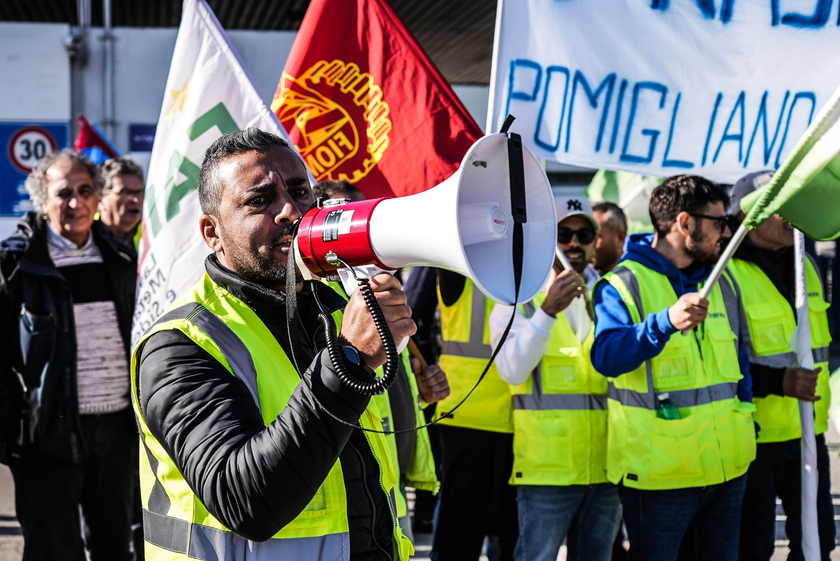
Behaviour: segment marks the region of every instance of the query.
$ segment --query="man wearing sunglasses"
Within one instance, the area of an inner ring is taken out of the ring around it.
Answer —
[[[684,175],[667,178],[652,194],[649,211],[655,233],[630,235],[626,254],[616,269],[603,277],[595,287],[593,298],[596,320],[591,356],[595,370],[611,378],[608,394],[609,419],[607,477],[611,482],[624,484],[623,511],[630,543],[629,560],[674,560],[682,543],[693,558],[735,561],[738,556],[739,530],[747,467],[755,457],[755,426],[753,421],[748,356],[741,337],[739,288],[725,274],[706,300],[698,292],[720,254],[721,243],[730,236],[724,211],[729,199],[722,187],[698,176]]]
[[[599,225],[592,215],[587,201],[583,197],[557,200],[558,243],[574,269],[566,271],[557,258],[545,289],[517,312],[510,334],[496,361],[500,377],[510,385],[513,396],[514,464],[510,482],[517,487],[519,534],[514,556],[517,561],[554,561],[568,533],[569,558],[610,560],[613,541],[618,529],[621,508],[616,486],[607,482],[605,465],[607,421],[606,401],[607,381],[590,365],[589,352],[594,331],[584,296],[600,277],[591,265]],[[510,306],[497,305],[490,316],[490,340],[495,347],[505,329],[511,314]]]
[[[743,287],[744,315],[741,320],[750,357],[750,370],[754,383],[755,417],[760,427],[756,459],[749,468],[741,522],[740,558],[744,560],[769,560],[775,552],[776,497],[780,497],[787,519],[785,524],[792,558],[802,558],[800,423],[798,400],[814,402],[818,473],[817,512],[821,559],[829,559],[835,546],[835,527],[831,491],[829,453],[825,442],[831,393],[829,388],[828,347],[831,341],[826,314],[829,304],[825,301],[820,273],[810,255],[806,261],[806,275],[812,347],[816,364],[816,370],[800,368],[796,356],[788,347],[796,326],[795,299],[794,230],[780,216],[772,216],[747,235],[728,266],[735,279]],[[729,213],[739,223],[746,217],[740,206],[741,199],[771,182],[772,172],[766,171],[746,175],[734,185]]]

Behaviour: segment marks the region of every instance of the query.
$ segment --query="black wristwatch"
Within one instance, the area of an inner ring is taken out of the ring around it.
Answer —
[[[361,356],[358,350],[354,347],[350,345],[341,346],[347,361],[357,366],[361,366],[362,362]]]

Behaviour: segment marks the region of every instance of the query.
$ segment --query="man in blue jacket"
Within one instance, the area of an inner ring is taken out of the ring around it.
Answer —
[[[702,539],[686,545],[704,559],[737,559],[738,532],[746,469],[756,454],[748,355],[740,339],[739,313],[740,295],[738,287],[724,276],[706,300],[698,292],[720,254],[721,243],[730,236],[724,210],[729,198],[721,187],[698,176],[676,176],[668,179],[652,193],[649,213],[656,233],[631,235],[624,259],[595,287],[593,303],[596,316],[595,339],[590,353],[595,370],[611,378],[609,393],[608,479],[625,486],[624,514],[630,541],[629,559],[674,559],[691,524]],[[679,418],[668,417],[662,409],[677,406]],[[677,332],[685,330],[689,332],[685,338]]]

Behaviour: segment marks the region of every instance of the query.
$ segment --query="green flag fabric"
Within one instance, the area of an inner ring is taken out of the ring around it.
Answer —
[[[821,111],[766,187],[750,194],[741,201],[741,208],[747,214],[743,224],[749,229],[754,229],[773,214],[777,214],[812,239],[826,241],[840,237],[840,89],[838,89]]]
[[[661,178],[629,172],[601,169],[595,175],[586,190],[586,195],[591,203],[602,201],[608,201],[616,204],[624,210],[628,224],[628,233],[652,232],[653,228],[650,220],[648,210],[650,195],[655,187],[662,182]]]

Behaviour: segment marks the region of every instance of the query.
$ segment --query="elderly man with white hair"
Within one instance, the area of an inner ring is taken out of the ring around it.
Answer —
[[[87,548],[91,559],[132,560],[130,545],[133,484],[138,448],[137,431],[130,406],[129,337],[135,293],[135,266],[124,248],[116,242],[103,224],[93,221],[103,189],[95,166],[81,154],[66,150],[42,158],[25,183],[36,209],[22,218],[15,233],[0,245],[0,341],[0,440],[3,462],[9,465],[14,478],[16,511],[24,535],[24,560],[85,559],[79,506],[86,526]]]

